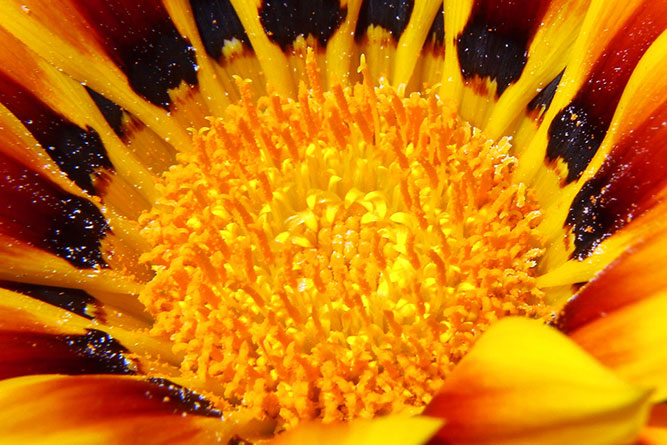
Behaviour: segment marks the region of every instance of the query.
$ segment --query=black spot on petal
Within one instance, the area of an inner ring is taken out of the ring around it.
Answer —
[[[124,111],[121,107],[103,96],[90,88],[86,86],[86,90],[95,103],[109,125],[120,138],[124,138],[124,132],[122,126],[123,113]]]
[[[445,36],[444,27],[444,6],[441,6],[438,12],[435,17],[428,34],[426,39],[425,44],[426,45],[430,43],[437,49],[444,48],[444,40]]]
[[[549,138],[547,150],[547,161],[553,162],[559,157],[568,165],[568,174],[563,183],[567,184],[579,178],[597,151],[606,134],[626,85],[638,62],[654,40],[666,27],[664,16],[659,14],[665,8],[658,3],[647,3],[627,19],[600,54],[590,69],[586,78],[572,100],[554,119],[549,128]]]
[[[69,197],[61,200],[58,206],[59,214],[57,219],[52,221],[50,230],[47,234],[46,242],[57,255],[79,268],[90,268],[106,264],[100,248],[100,240],[109,229],[108,223],[95,206],[89,201],[79,197]]]
[[[476,77],[495,80],[497,85],[496,96],[502,95],[506,88],[520,78],[527,61],[528,48],[540,24],[549,2],[530,0],[507,2],[496,0],[476,0],[467,23],[457,40],[457,53],[463,79],[470,80]]]
[[[31,375],[48,374],[83,375],[88,374],[109,374],[130,375],[135,374],[132,363],[125,355],[127,351],[122,345],[105,333],[97,330],[92,329],[81,335],[56,335],[26,330],[6,330],[0,331],[0,349],[4,352],[0,361],[0,379]]]
[[[5,75],[0,74],[0,102],[6,106],[26,127],[64,173],[81,188],[94,195],[100,195],[100,190],[96,190],[92,179],[101,176],[101,170],[113,171],[113,167],[98,133],[90,127],[82,128],[73,123],[41,101],[35,94]]]
[[[86,335],[75,335],[61,337],[67,346],[77,355],[90,362],[95,364],[96,373],[111,374],[136,374],[131,368],[132,364],[125,355],[128,350],[116,340],[104,332],[94,329],[89,329]]]
[[[565,224],[572,228],[573,238],[575,249],[570,257],[582,260],[589,256],[601,242],[656,205],[667,182],[667,135],[665,131],[667,119],[667,107],[657,108],[654,114],[634,127],[614,142],[609,154],[593,177],[585,182],[573,200]]]
[[[579,101],[574,101],[556,115],[549,128],[548,132],[549,140],[547,148],[547,159],[552,162],[559,158],[563,159],[568,164],[568,173],[564,183],[569,183],[579,178],[597,151],[606,134],[609,122],[599,115],[591,113],[586,104]]]
[[[225,42],[236,39],[249,48],[252,48],[250,41],[240,20],[230,1],[231,0],[190,0],[190,4],[192,8],[195,20],[206,51],[212,58],[219,61],[222,56],[222,52]]]
[[[609,199],[604,192],[605,185],[603,181],[594,179],[586,182],[573,201],[565,223],[573,228],[574,243],[575,248],[570,257],[582,260],[589,256],[597,246],[601,242],[613,233],[617,228],[617,220],[614,206],[608,206],[603,202]]]
[[[147,381],[157,386],[154,395],[151,390],[148,395],[154,397],[158,396],[163,400],[167,395],[169,403],[174,405],[175,411],[180,412],[186,412],[192,414],[208,417],[222,417],[222,412],[214,408],[211,402],[193,391],[176,384],[166,379],[160,378],[152,378]]]
[[[347,7],[341,8],[338,0],[264,0],[259,10],[260,21],[269,39],[279,45],[285,51],[299,35],[305,36],[310,35],[314,36],[322,47],[325,47],[329,39],[343,22],[347,14]]]
[[[355,33],[355,39],[358,43],[363,37],[368,29],[371,25],[382,27],[390,32],[395,41],[399,40],[409,21],[414,7],[414,0],[364,0],[361,7]]]
[[[196,59],[194,49],[186,38],[179,33],[161,2],[157,0],[147,0],[140,2],[125,0],[74,0],[77,8],[86,18],[93,29],[94,34],[103,46],[109,56],[126,75],[130,85],[135,92],[150,102],[167,110],[171,104],[169,90],[178,87],[183,81],[192,87],[198,84]]]
[[[75,267],[81,268],[106,267],[101,248],[101,240],[110,230],[108,223],[98,208],[88,200],[68,193],[33,170],[0,153],[0,232],[40,249],[63,258]]]
[[[96,304],[96,299],[83,290],[77,289],[31,284],[7,281],[0,281],[0,287],[6,289],[29,296],[38,300],[69,311],[76,314],[89,319],[95,318],[88,312],[89,306]]]
[[[564,68],[560,73],[529,102],[526,109],[530,112],[535,111],[540,111],[549,108],[564,72]]]

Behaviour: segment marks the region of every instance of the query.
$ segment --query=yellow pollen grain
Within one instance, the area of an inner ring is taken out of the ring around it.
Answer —
[[[141,258],[156,271],[140,297],[156,321],[151,333],[169,338],[182,356],[181,373],[210,382],[223,410],[245,410],[259,417],[273,417],[285,429],[303,420],[319,418],[326,422],[418,410],[430,401],[451,369],[488,325],[507,314],[541,318],[551,314],[534,280],[535,265],[542,252],[535,228],[542,217],[530,190],[512,180],[516,163],[506,139],[494,143],[463,121],[432,91],[409,94],[383,83],[373,86],[362,58],[363,83],[347,87],[336,85],[323,92],[312,50],[306,63],[309,86],[301,84],[296,101],[274,94],[254,100],[247,80],[235,79],[243,99],[194,135],[193,150],[179,155],[178,163],[163,175],[160,201],[140,218],[145,239],[154,247]]]

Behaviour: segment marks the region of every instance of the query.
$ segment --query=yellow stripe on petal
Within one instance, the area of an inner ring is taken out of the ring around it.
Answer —
[[[197,29],[197,25],[194,18],[191,3],[186,0],[166,0],[164,4],[176,26],[188,39],[192,43],[198,56],[198,76],[202,99],[206,102],[211,113],[218,115],[222,115],[226,107],[230,102],[227,92],[218,78],[214,66],[215,61],[208,57],[204,57],[205,51],[204,45]]]
[[[648,415],[651,391],[626,384],[557,331],[536,321],[519,318],[507,318],[500,321],[486,332],[446,379],[443,389],[426,409],[425,414],[444,418],[446,423],[436,437],[448,444],[550,444],[577,443],[596,444],[629,443],[636,438]]]
[[[160,358],[165,369],[169,366],[178,366],[183,357],[172,353],[170,342],[150,337],[145,330],[150,324],[145,314],[130,313],[124,310],[115,313],[108,300],[98,300],[93,303],[97,306],[88,312],[93,313],[97,311],[106,313],[97,320],[92,320],[72,312],[25,295],[0,288],[0,307],[2,311],[0,318],[0,331],[22,333],[26,335],[37,334],[56,336],[84,336],[90,329],[108,334],[136,357],[142,372],[149,372],[153,369],[152,361],[145,360],[147,357]],[[118,325],[127,323],[130,317],[133,321],[132,331]],[[105,315],[111,319],[104,321]],[[175,368],[170,371],[175,374]],[[64,294],[62,299],[68,298]],[[114,316],[120,320],[113,320]]]
[[[330,445],[355,445],[359,444],[370,445],[412,445],[416,445],[424,443],[434,435],[443,424],[443,420],[424,416],[412,417],[390,416],[373,420],[358,420],[346,423],[328,424],[306,423],[272,441],[271,445],[311,444]]]
[[[514,84],[510,85],[499,99],[492,111],[487,122],[483,127],[490,138],[496,139],[502,136],[511,136],[514,132],[511,124],[519,117],[526,113],[529,102],[551,82],[564,69],[568,62],[572,45],[578,34],[590,1],[586,0],[569,1],[559,0],[550,2],[541,24],[537,30],[528,51],[526,64],[520,77]],[[523,147],[515,140],[515,149],[518,153]]]
[[[97,290],[130,294],[138,294],[143,286],[128,278],[107,269],[79,269],[68,262],[54,255],[48,254],[41,250],[0,234],[0,261],[3,266],[0,270],[0,279],[5,280],[47,285],[85,289],[92,292]]]
[[[239,17],[251,42],[256,55],[265,73],[271,73],[266,77],[268,85],[270,85],[279,93],[286,96],[296,97],[296,87],[288,69],[289,65],[286,57],[281,50],[279,46],[271,41],[264,30],[260,21],[258,10],[261,2],[254,0],[230,0]]]
[[[82,197],[87,195],[78,187],[59,169],[57,165],[39,145],[39,143],[18,119],[4,105],[0,104],[0,146],[0,153],[17,161],[21,164],[33,166],[34,170],[67,192]]]
[[[57,7],[34,1],[12,1],[3,3],[0,12],[0,25],[42,57],[64,71],[78,81],[84,83],[119,105],[131,112],[163,138],[176,146],[187,146],[190,138],[185,129],[194,123],[188,121],[188,113],[171,113],[149,101],[134,91],[126,75],[106,52],[103,46],[104,38],[94,33],[90,26],[101,26],[101,24],[87,21],[72,0],[58,3]],[[180,101],[184,100],[182,93],[175,98]],[[177,108],[184,109],[182,102]]]
[[[462,91],[464,86],[461,70],[457,54],[457,38],[463,30],[467,22],[473,7],[473,0],[444,0],[445,22],[445,53],[443,73],[441,95],[446,98],[453,100],[456,107],[460,104]]]
[[[346,0],[347,13],[344,21],[328,42],[326,50],[326,68],[327,84],[330,85],[337,83],[347,84],[354,75],[351,69],[352,63],[356,64],[356,60],[352,61],[355,53],[354,42],[354,32],[358,18],[362,0]]]
[[[442,0],[415,0],[413,10],[409,22],[398,43],[392,80],[393,85],[408,84],[412,76],[414,70],[422,53],[421,50],[427,37],[430,27],[438,11],[438,9],[442,4]]]
[[[442,4],[434,19],[421,52],[419,63],[416,64],[413,75],[412,80],[409,85],[410,90],[413,88],[419,91],[428,88],[432,88],[441,83],[442,79],[444,64],[445,45],[444,18],[444,7]]]

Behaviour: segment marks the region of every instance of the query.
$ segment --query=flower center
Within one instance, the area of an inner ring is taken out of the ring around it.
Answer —
[[[310,90],[302,85],[297,101],[273,94],[252,101],[249,83],[236,79],[243,100],[194,136],[193,150],[180,155],[179,163],[164,174],[161,200],[140,218],[144,235],[154,248],[143,256],[156,273],[140,297],[155,319],[153,334],[168,337],[183,356],[182,373],[215,382],[222,410],[250,410],[255,416],[276,418],[285,428],[303,419],[320,418],[327,421],[417,410],[429,402],[454,364],[464,355],[476,337],[497,319],[510,314],[544,318],[550,311],[535,284],[534,268],[542,251],[534,229],[541,213],[525,186],[512,181],[517,160],[508,154],[507,139],[494,144],[464,122],[432,91],[404,96],[403,91],[385,84],[373,88],[362,60],[363,82],[346,88],[337,85],[323,93],[311,53],[308,64]]]

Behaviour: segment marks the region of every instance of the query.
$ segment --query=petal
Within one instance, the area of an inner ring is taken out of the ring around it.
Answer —
[[[8,443],[49,443],[88,444],[92,443],[121,444],[146,442],[151,444],[174,443],[208,443],[227,442],[233,435],[256,436],[267,426],[244,419],[220,419],[220,414],[206,400],[191,392],[165,381],[157,380],[146,381],[130,377],[94,376],[33,376],[10,379],[0,382],[0,429],[2,433],[2,440]]]
[[[131,112],[163,138],[176,146],[187,146],[190,139],[185,129],[191,126],[203,126],[206,113],[205,101],[197,88],[196,59],[192,47],[178,32],[161,2],[152,1],[139,4],[123,0],[92,2],[72,0],[60,2],[54,7],[46,7],[41,2],[27,1],[23,2],[13,1],[2,3],[0,17],[0,25],[35,52],[74,78]]]
[[[664,272],[667,261],[667,232],[662,232],[646,239],[631,248],[584,287],[564,308],[557,322],[559,327],[588,352],[628,381],[658,388],[653,397],[659,401],[667,397],[667,352],[663,346],[667,341],[667,327],[664,322],[667,317],[667,276]]]
[[[150,275],[150,271],[136,262],[143,245],[136,235],[137,229],[110,211],[103,213],[98,200],[89,199],[84,192],[71,186],[62,186],[64,178],[52,180],[56,175],[52,170],[41,168],[34,169],[16,160],[10,145],[8,149],[0,149],[0,238],[0,261],[3,266],[0,270],[0,279],[65,287],[78,287],[87,290],[94,288],[111,292],[137,292],[139,285],[133,278],[124,277],[117,273],[128,270],[140,280]],[[115,251],[118,255],[109,255],[108,251]],[[107,218],[113,219],[114,229]]]
[[[667,33],[663,33],[646,51],[629,79],[620,99],[609,130],[592,160],[579,179],[559,191],[545,211],[546,216],[539,229],[550,242],[541,266],[545,274],[537,279],[540,287],[551,287],[586,282],[638,239],[660,229],[665,208],[661,208],[667,185],[664,172],[667,167],[667,159],[665,122],[667,118],[667,84],[665,80],[667,61]]]
[[[123,329],[122,327],[105,325],[57,306],[20,294],[0,289],[0,378],[47,373],[78,374],[133,374],[137,371],[165,372],[169,364],[177,367],[181,359],[171,353],[171,343],[149,337],[144,331]],[[153,370],[152,362],[145,359],[151,357],[160,357],[163,367],[159,370]],[[63,290],[65,296],[73,290]],[[78,294],[68,300],[73,303]]]
[[[636,445],[659,445],[667,443],[667,404],[653,406],[649,419],[640,436],[640,439]]]
[[[445,19],[446,49],[443,79],[443,94],[453,99],[459,106],[459,114],[474,125],[488,131],[491,138],[498,138],[503,135],[510,136],[512,132],[508,127],[520,116],[539,90],[547,86],[564,68],[569,59],[570,47],[576,37],[589,1],[523,1],[505,2],[492,0],[474,1],[445,1]]]
[[[128,201],[138,207],[132,211],[124,211],[129,216],[134,217],[155,198],[154,177],[142,166],[109,126],[107,117],[95,99],[95,91],[83,86],[44,61],[26,48],[10,34],[0,28],[0,40],[3,44],[0,48],[0,102],[14,115],[3,117],[10,129],[4,132],[9,138],[9,142],[17,137],[16,132],[30,134],[38,144],[26,145],[14,149],[19,153],[31,152],[40,157],[49,157],[68,178],[91,195],[109,195],[105,202],[110,201],[118,209],[129,208]],[[119,187],[124,190],[123,199],[112,199],[118,196],[108,189]]]
[[[444,387],[427,408],[424,414],[444,418],[447,422],[436,437],[449,444],[530,444],[595,443],[599,444],[626,443],[636,437],[648,413],[650,392],[629,385],[618,378],[555,330],[533,320],[518,318],[505,318],[490,328],[457,366],[445,382]]]
[[[665,0],[634,0],[623,3],[623,7],[610,7],[606,1],[593,0],[583,23],[580,34],[572,50],[572,55],[550,108],[539,131],[526,152],[520,159],[519,176],[525,181],[542,172],[540,167],[544,159],[557,172],[558,180],[566,185],[579,178],[597,151],[609,128],[615,111],[624,89],[639,60],[651,44],[667,28],[667,17],[663,12],[667,6]]]
[[[405,445],[420,444],[432,437],[443,424],[443,420],[424,416],[412,417],[389,416],[372,420],[358,420],[350,422],[326,425],[317,423],[306,423],[289,432],[279,436],[271,445],[305,444],[309,443],[325,445],[388,444]]]
[[[396,54],[396,59],[394,63],[394,72],[392,73],[391,80],[394,85],[407,84],[412,76],[416,65],[421,61],[422,54],[420,50],[423,46],[431,31],[430,26],[436,20],[444,20],[444,17],[438,14],[439,8],[442,10],[442,0],[416,0],[405,30],[400,34]],[[417,84],[418,89],[422,87],[422,84]]]

